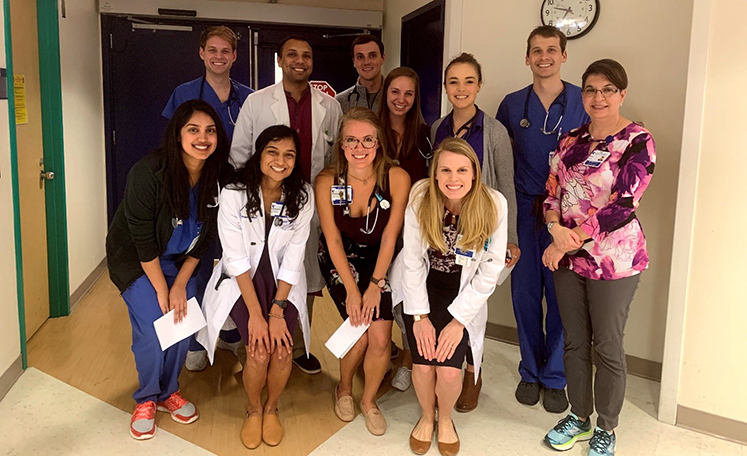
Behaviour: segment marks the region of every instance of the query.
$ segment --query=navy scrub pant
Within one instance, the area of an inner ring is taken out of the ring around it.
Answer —
[[[533,207],[535,197],[517,192],[517,226],[519,246],[522,254],[511,275],[511,288],[514,313],[516,319],[521,358],[519,370],[522,381],[542,384],[545,388],[562,389],[566,386],[563,358],[563,329],[554,287],[552,272],[542,264],[542,254],[552,241],[551,235],[542,227],[537,227]],[[545,316],[542,303],[543,293],[547,304],[547,311]]]
[[[132,348],[138,373],[140,388],[132,395],[137,403],[166,401],[173,393],[179,390],[178,378],[185,361],[189,343],[189,338],[183,340],[162,351],[153,325],[154,321],[164,315],[158,304],[155,290],[146,275],[141,275],[122,295],[128,308],[132,329]],[[194,297],[196,292],[196,280],[191,277],[186,287],[187,299]],[[167,285],[170,289],[176,277],[166,276]]]

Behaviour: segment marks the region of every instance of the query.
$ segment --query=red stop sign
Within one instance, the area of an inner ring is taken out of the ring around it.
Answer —
[[[334,98],[336,95],[336,91],[325,81],[310,81],[309,84],[313,87],[320,90],[321,91],[326,93],[332,97]]]

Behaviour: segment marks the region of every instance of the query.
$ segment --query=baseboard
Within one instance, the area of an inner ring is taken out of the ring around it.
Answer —
[[[20,354],[19,356],[8,368],[0,377],[0,399],[1,401],[16,382],[23,372],[22,358]]]
[[[658,362],[648,360],[630,355],[626,355],[627,361],[627,369],[629,374],[659,382],[661,381],[662,364]],[[518,345],[518,336],[517,329],[512,327],[488,322],[486,329],[486,337],[491,339],[496,340],[514,345]]]
[[[701,433],[727,440],[747,446],[747,423],[738,421],[697,410],[692,409],[678,404],[677,409],[677,426]]]
[[[106,256],[94,269],[88,276],[77,288],[70,296],[71,312],[78,303],[90,290],[99,278],[106,270],[107,267]]]

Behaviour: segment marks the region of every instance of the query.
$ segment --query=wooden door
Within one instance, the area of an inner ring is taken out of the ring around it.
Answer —
[[[26,122],[16,123],[22,248],[23,254],[23,279],[25,311],[26,336],[28,341],[50,315],[46,226],[45,181],[40,178],[40,173],[43,169],[43,151],[39,63],[36,2],[28,0],[10,0],[10,10],[13,62],[13,70],[16,76],[23,76],[25,93]],[[16,109],[23,100],[16,97]]]

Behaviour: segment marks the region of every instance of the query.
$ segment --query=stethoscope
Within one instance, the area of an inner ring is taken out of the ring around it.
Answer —
[[[476,120],[481,111],[475,104],[476,111],[473,117],[468,121],[461,126],[455,133],[450,136],[454,138],[459,138],[460,132],[465,131],[464,136],[460,139],[467,141],[473,131],[471,127]],[[452,116],[451,121],[453,125],[453,110],[452,112]],[[453,126],[449,131],[453,130]]]
[[[367,208],[365,228],[359,228],[361,232],[367,235],[371,235],[375,230],[378,220],[380,208],[387,211],[390,207],[390,203],[380,194],[380,188],[377,182],[367,202]],[[345,194],[344,199],[346,203],[343,212],[343,216],[350,216],[350,208],[349,206],[351,201],[348,196],[348,187],[345,183],[345,179],[339,176],[338,180],[340,185],[344,187]],[[374,219],[373,226],[369,227],[369,218],[372,211],[368,210],[374,198],[377,200],[375,217]]]
[[[560,95],[553,101],[548,109],[547,109],[543,125],[540,130],[543,134],[548,135],[554,134],[557,130],[559,135],[560,133],[558,129],[566,112],[567,104],[565,86],[566,88],[566,82],[562,80],[564,88]],[[547,123],[550,111],[556,103],[562,105],[562,112],[555,126],[551,130],[547,131]],[[531,124],[528,118],[529,106],[530,98],[533,91],[531,85],[528,89],[525,101],[523,117],[518,124],[523,128],[528,128]]]
[[[358,85],[356,84],[351,92],[348,94],[347,99],[348,106],[357,106],[360,99],[360,95],[357,89]],[[375,95],[373,99],[373,104],[374,106],[381,92],[380,89]],[[351,103],[351,98],[354,94],[356,97],[355,103]],[[367,107],[372,110],[372,105],[368,103],[367,99]]]
[[[273,224],[278,227],[282,226],[284,222],[283,218],[283,214],[286,208],[285,201],[285,191],[283,188],[281,191],[281,200],[282,204],[278,215],[274,216]],[[253,213],[256,215],[250,216],[247,213],[247,217],[250,223],[252,223],[252,221],[256,216],[257,212],[264,212],[263,208]]]
[[[215,208],[219,207],[219,202],[221,190],[220,187],[220,183],[216,180],[217,190],[217,196],[214,197],[214,204],[207,203],[207,208]],[[183,220],[176,216],[172,218],[172,226],[175,230],[179,226],[183,226]]]
[[[232,80],[230,80],[231,86],[229,93],[229,96],[227,102],[228,103],[227,108],[230,126],[235,126],[235,120],[232,115],[231,108],[232,102],[236,102],[238,106],[238,98],[237,91]],[[198,96],[198,99],[205,101],[203,98],[204,91],[204,87],[206,79],[203,75]]]

